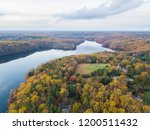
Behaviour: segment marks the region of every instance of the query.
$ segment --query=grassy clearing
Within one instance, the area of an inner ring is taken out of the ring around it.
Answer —
[[[90,74],[95,71],[99,69],[103,69],[108,67],[111,65],[109,64],[79,64],[77,68],[76,73],[81,74]]]
[[[145,91],[144,94],[144,103],[148,105],[150,105],[150,92],[149,91]]]
[[[150,85],[148,84],[144,86],[144,92],[145,90],[144,95],[144,103],[148,105],[150,105]]]
[[[150,85],[145,85],[144,88],[145,91],[150,91]]]

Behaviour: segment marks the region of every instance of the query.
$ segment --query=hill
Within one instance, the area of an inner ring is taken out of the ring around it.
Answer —
[[[49,36],[42,34],[38,34],[34,33],[34,34],[23,33],[19,32],[21,33],[14,33],[10,34],[8,33],[0,35],[0,56],[13,55],[11,54],[26,53],[36,51],[46,50],[53,49],[73,50],[77,47],[76,46],[83,42],[84,42],[84,40],[78,39],[70,39],[64,38],[66,39],[57,38]]]
[[[26,113],[34,112],[32,113],[43,112],[45,113],[50,112],[96,112],[100,113],[111,112],[109,113],[116,112],[118,113],[123,112],[150,112],[150,97],[148,93],[150,92],[150,64],[137,58],[124,53],[102,52],[104,53],[98,53],[87,55],[83,55],[67,57],[62,58],[48,62],[40,66],[33,71],[29,72],[24,83],[20,84],[19,88],[12,92],[9,103],[9,108],[8,112],[20,112]]]
[[[105,47],[118,51],[125,51],[131,53],[137,53],[144,52],[150,50],[150,33],[148,32],[15,32],[9,33],[11,32],[8,32],[4,33],[0,33],[0,56],[10,55],[18,53],[21,53],[35,51],[53,49],[73,50],[77,48],[75,47],[86,40],[95,41],[99,43],[104,47]]]

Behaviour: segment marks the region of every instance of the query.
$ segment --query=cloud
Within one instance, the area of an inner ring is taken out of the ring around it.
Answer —
[[[142,0],[106,0],[106,2],[102,4],[95,8],[91,9],[89,9],[86,7],[83,8],[74,12],[66,14],[61,14],[56,15],[54,16],[59,17],[65,19],[100,19],[110,16],[120,14],[127,11],[132,10],[138,7],[144,3],[144,1]]]
[[[0,16],[4,15],[4,13],[0,12]]]
[[[0,10],[0,17],[8,14],[8,12],[4,10]]]

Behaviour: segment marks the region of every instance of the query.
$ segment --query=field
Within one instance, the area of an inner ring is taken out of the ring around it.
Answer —
[[[90,74],[95,71],[99,69],[103,69],[108,67],[111,65],[109,64],[82,64],[78,65],[76,72],[76,73],[81,74]]]
[[[146,91],[150,91],[150,85],[148,84],[144,86],[144,90]]]
[[[150,103],[150,92],[149,91],[145,91],[144,94],[144,103],[149,105]]]
[[[144,93],[144,103],[149,105],[150,103],[150,85],[145,85],[144,88],[145,92]]]

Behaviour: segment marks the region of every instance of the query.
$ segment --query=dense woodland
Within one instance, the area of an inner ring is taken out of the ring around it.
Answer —
[[[47,35],[52,36],[59,38],[66,38],[81,39],[95,41],[101,44],[105,47],[107,47],[119,51],[117,50],[121,51],[138,52],[138,53],[142,51],[146,51],[150,50],[150,32],[114,32],[116,31],[112,32],[107,31],[105,32],[52,32],[46,33]]]
[[[3,33],[0,33],[0,56],[16,54],[17,53],[21,53],[33,51],[45,50],[52,49],[56,49],[71,50],[76,49],[76,46],[83,42],[85,41],[83,40],[88,40],[95,41],[101,44],[105,47],[119,51],[123,51],[134,52],[138,53],[142,51],[146,51],[150,50],[150,33],[148,32],[15,32],[9,33],[11,32],[7,32]]]
[[[0,56],[10,55],[19,53],[23,53],[25,52],[27,53],[33,51],[37,51],[53,49],[73,50],[76,49],[76,46],[85,41],[81,39],[67,39],[57,38],[41,34],[35,35],[37,34],[27,34],[29,35],[23,33],[16,35],[18,34],[12,33],[14,34],[10,34],[0,35]]]
[[[9,103],[9,108],[8,112],[33,113],[41,112],[45,113],[52,112],[56,113],[61,112],[78,112],[93,113],[91,112],[105,113],[109,112],[111,113],[118,112],[116,113],[125,112],[145,112],[143,113],[150,112],[150,66],[149,61],[146,57],[148,52],[144,54],[132,56],[124,52],[104,52],[102,53],[98,53],[87,55],[83,55],[67,57],[61,58],[56,60],[50,61],[29,72],[26,77],[26,81],[23,83],[21,83],[19,88],[12,92]]]
[[[47,113],[55,112],[53,113],[64,112],[81,112],[90,113],[94,112],[105,113],[109,112],[111,113],[118,112],[116,113],[125,112],[150,112],[150,32],[35,32],[9,32],[1,33],[0,31],[0,57],[21,53],[25,55],[24,53],[30,53],[35,51],[53,49],[63,49],[65,50],[76,49],[77,44],[78,45],[86,40],[96,41],[106,47],[117,51],[115,52],[106,52],[87,55],[83,55],[66,57],[50,61],[29,72],[26,76],[25,82],[21,83],[19,87],[10,94],[9,107],[8,112],[30,113],[31,112],[35,113],[40,112]]]

